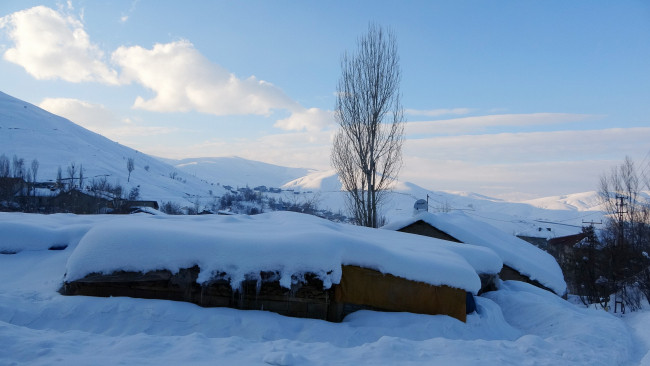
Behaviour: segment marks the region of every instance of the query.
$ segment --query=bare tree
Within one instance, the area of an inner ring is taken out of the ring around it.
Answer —
[[[84,189],[84,175],[83,170],[84,172],[83,166],[81,163],[79,166],[79,178],[78,176],[79,182],[79,190],[83,191]]]
[[[70,191],[74,189],[75,185],[75,183],[77,168],[74,162],[72,162],[67,168],[68,177],[70,181],[68,189]]]
[[[128,158],[127,161],[127,165],[128,175],[127,182],[130,182],[130,177],[131,173],[134,169],[134,159],[132,158]]]
[[[37,159],[33,159],[31,163],[31,174],[34,186],[33,188],[33,192],[34,196],[36,195],[35,184],[36,186],[37,180],[37,175],[39,167],[39,163]]]
[[[58,188],[60,189],[64,189],[63,185],[63,181],[62,172],[61,166],[58,166],[56,178],[56,183]]]
[[[136,186],[131,189],[128,195],[128,199],[131,201],[135,201],[139,199],[140,195],[140,191],[138,186]]]
[[[33,159],[31,163],[31,171],[33,179],[36,183],[37,178],[37,174],[39,167],[39,163],[37,159]]]
[[[370,24],[367,34],[359,38],[357,53],[350,55],[344,54],[341,61],[342,73],[337,86],[336,119],[340,127],[334,138],[331,156],[331,162],[337,173],[348,198],[348,207],[357,224],[370,227],[377,227],[380,222],[378,209],[381,205],[386,191],[390,189],[396,179],[402,164],[401,148],[403,143],[404,115],[400,99],[399,85],[401,78],[395,35],[390,31],[384,31],[379,25]]]
[[[24,159],[22,158],[18,158],[15,154],[13,157],[12,163],[13,177],[15,178],[19,178],[24,179],[25,177]]]
[[[11,177],[10,160],[3,153],[0,157],[0,201],[8,199],[12,196],[12,190],[13,182],[9,178]]]
[[[6,178],[10,177],[10,162],[8,158],[3,154],[1,155],[0,156],[0,178]]]

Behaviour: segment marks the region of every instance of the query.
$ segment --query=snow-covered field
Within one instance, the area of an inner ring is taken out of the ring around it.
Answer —
[[[270,365],[493,365],[635,365],[650,359],[645,357],[650,347],[650,313],[640,312],[620,318],[602,311],[578,307],[550,293],[522,283],[505,281],[499,290],[477,298],[478,312],[469,315],[466,323],[444,316],[363,311],[351,314],[340,325],[319,320],[289,318],[268,312],[199,307],[192,304],[169,301],[122,298],[65,297],[57,293],[64,277],[69,257],[90,228],[113,218],[98,216],[0,214],[0,221],[19,220],[32,229],[23,231],[25,240],[22,248],[13,247],[18,254],[0,254],[0,365],[149,365],[183,364]],[[57,251],[47,250],[48,244],[35,242],[44,236],[33,231],[38,226],[53,237],[53,244],[69,244],[68,249]],[[18,235],[4,228],[0,238]],[[63,230],[62,223],[71,223]]]

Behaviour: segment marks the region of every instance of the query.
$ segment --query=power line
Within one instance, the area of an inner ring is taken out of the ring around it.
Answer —
[[[533,220],[533,221],[541,223],[551,224],[565,226],[580,228],[583,226],[578,225],[566,224],[557,222],[542,220]]]

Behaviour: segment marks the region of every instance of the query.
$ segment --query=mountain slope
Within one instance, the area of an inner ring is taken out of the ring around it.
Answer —
[[[301,168],[292,168],[279,166],[256,161],[249,160],[238,157],[205,157],[201,158],[191,158],[179,160],[169,159],[161,159],[180,170],[204,180],[211,182],[225,184],[235,187],[244,187],[248,186],[252,188],[256,186],[264,185],[268,187],[279,187],[292,180],[308,175],[312,170]]]
[[[210,196],[210,189],[215,193],[221,192],[222,188],[208,184],[157,159],[117,143],[77,125],[66,119],[50,113],[38,107],[0,92],[0,153],[12,159],[14,155],[25,160],[26,167],[30,166],[32,159],[38,160],[39,165],[37,181],[55,181],[58,167],[62,169],[63,177],[67,177],[67,168],[73,162],[77,168],[83,167],[86,185],[94,178],[106,177],[111,184],[121,184],[127,193],[132,187],[139,186],[142,199],[164,201],[168,200],[192,202],[197,195],[206,198]],[[127,160],[133,158],[135,167],[128,181]]]
[[[537,207],[549,209],[584,211],[601,210],[601,203],[597,192],[593,191],[588,192],[578,193],[566,195],[546,197],[542,198],[524,201],[524,203],[530,204]]]

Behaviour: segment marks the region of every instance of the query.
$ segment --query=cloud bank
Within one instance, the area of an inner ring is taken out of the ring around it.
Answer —
[[[4,59],[23,67],[27,73],[40,80],[51,79],[60,79],[70,82],[99,82],[113,85],[118,84],[117,72],[109,67],[103,60],[104,54],[97,45],[91,43],[81,21],[44,6],[38,6],[8,15],[0,19],[0,29],[6,30],[8,36],[14,43],[13,47],[7,49],[4,53]]]
[[[443,120],[427,121],[408,122],[405,127],[405,135],[436,135],[445,134],[474,133],[484,131],[491,127],[504,127],[544,125],[578,122],[592,120],[600,117],[594,115],[582,114],[560,113],[530,113],[526,114],[504,114],[467,117]]]

